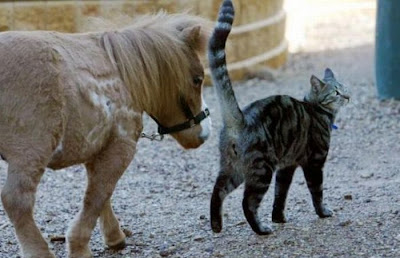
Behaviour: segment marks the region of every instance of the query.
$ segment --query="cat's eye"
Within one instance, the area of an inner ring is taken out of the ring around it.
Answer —
[[[196,86],[200,86],[202,83],[204,78],[201,76],[197,76],[193,78],[193,82]]]

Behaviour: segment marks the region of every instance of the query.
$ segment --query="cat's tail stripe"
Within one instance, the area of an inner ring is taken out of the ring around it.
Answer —
[[[225,48],[227,39],[232,28],[234,17],[234,8],[232,2],[229,0],[224,0],[220,8],[217,24],[216,24],[212,35],[209,42],[209,64],[213,81],[218,97],[224,122],[227,126],[232,127],[241,126],[244,121],[243,115],[238,105],[231,83],[226,64],[226,55]]]

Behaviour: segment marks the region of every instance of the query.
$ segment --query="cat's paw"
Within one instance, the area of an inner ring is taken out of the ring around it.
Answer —
[[[220,233],[222,229],[222,221],[218,220],[211,220],[211,227],[214,233]]]
[[[321,218],[323,218],[332,217],[333,215],[333,211],[328,208],[325,205],[320,208],[316,210],[317,215]]]
[[[282,212],[274,212],[273,210],[272,217],[272,222],[277,223],[286,223],[287,221],[287,220],[284,213]]]
[[[257,233],[259,235],[268,235],[272,233],[274,231],[268,226],[259,226],[259,228],[255,229],[253,229],[255,233]]]

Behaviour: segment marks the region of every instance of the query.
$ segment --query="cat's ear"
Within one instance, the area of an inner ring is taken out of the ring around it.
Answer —
[[[324,75],[324,79],[333,79],[335,78],[334,75],[333,71],[329,68],[326,68],[325,71]]]
[[[320,91],[323,88],[324,84],[321,80],[320,80],[314,75],[312,75],[310,79],[310,82],[312,87],[312,91],[316,93]]]

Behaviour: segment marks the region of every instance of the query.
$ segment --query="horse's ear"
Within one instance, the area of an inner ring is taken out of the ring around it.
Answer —
[[[202,48],[202,42],[201,27],[200,25],[196,25],[196,26],[189,27],[182,30],[181,34],[183,39],[186,43],[188,45],[194,49],[198,50]]]

